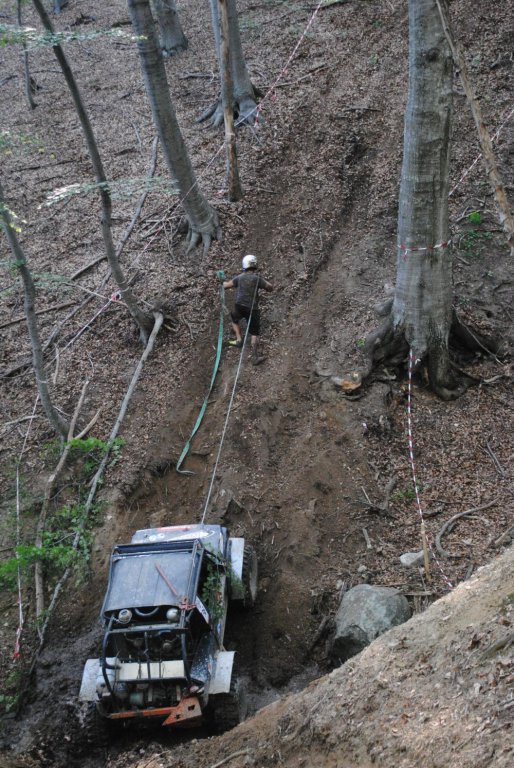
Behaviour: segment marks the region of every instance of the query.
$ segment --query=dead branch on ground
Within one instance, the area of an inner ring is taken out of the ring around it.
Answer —
[[[445,550],[443,548],[441,544],[441,540],[444,534],[451,531],[456,521],[464,517],[472,517],[475,513],[489,508],[497,504],[498,499],[495,499],[487,503],[456,514],[446,521],[436,536],[435,541],[436,549],[441,556],[446,558],[449,557],[449,553]]]

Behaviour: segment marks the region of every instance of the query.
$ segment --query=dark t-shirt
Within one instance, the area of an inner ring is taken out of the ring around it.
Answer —
[[[252,308],[256,309],[258,306],[258,293],[260,288],[265,288],[267,282],[257,273],[253,271],[246,271],[232,278],[232,281],[236,289],[235,303],[248,308]]]

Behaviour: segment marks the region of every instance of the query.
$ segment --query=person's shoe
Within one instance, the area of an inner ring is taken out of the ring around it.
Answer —
[[[234,340],[229,340],[228,345],[229,346],[237,348],[242,348],[243,344],[243,342],[236,339],[232,339]]]
[[[258,355],[252,357],[252,364],[255,366],[262,364],[266,359],[266,357],[264,356],[258,356]]]

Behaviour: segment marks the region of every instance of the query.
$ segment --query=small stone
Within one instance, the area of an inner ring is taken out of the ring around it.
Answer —
[[[362,564],[357,568],[358,573],[363,573],[367,572],[368,569],[366,565]]]
[[[409,552],[405,553],[400,556],[400,561],[402,565],[407,568],[410,567],[418,567],[423,566],[424,562],[424,554],[422,550],[418,552]]]

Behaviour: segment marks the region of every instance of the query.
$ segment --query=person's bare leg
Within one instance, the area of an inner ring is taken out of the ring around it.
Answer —
[[[232,321],[232,328],[236,337],[236,343],[239,347],[242,343],[242,338],[241,329],[239,324]]]
[[[259,337],[251,334],[251,345],[252,361],[253,365],[258,365],[264,361],[266,357],[259,356],[258,351],[258,347]]]

